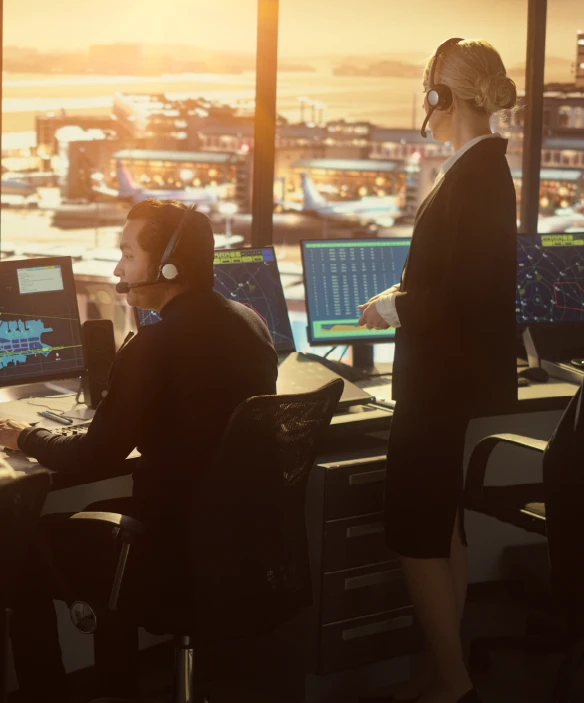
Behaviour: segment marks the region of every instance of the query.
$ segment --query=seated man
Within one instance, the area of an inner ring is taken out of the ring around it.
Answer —
[[[126,299],[131,306],[160,311],[161,322],[144,328],[119,350],[112,367],[106,397],[101,401],[86,435],[63,437],[10,420],[0,423],[0,446],[23,450],[51,470],[71,473],[94,472],[122,461],[137,447],[141,455],[134,473],[133,498],[100,502],[99,510],[126,513],[144,522],[152,534],[167,529],[174,535],[186,532],[197,484],[211,460],[230,417],[237,406],[248,397],[276,393],[277,357],[268,330],[259,315],[242,304],[225,299],[213,290],[213,234],[208,218],[190,210],[185,217],[193,224],[180,239],[172,259],[179,269],[178,281],[130,288]],[[22,588],[22,603],[15,603],[12,634],[15,665],[22,692],[31,700],[66,701],[66,679],[61,661],[52,597],[59,594],[50,578],[41,575],[40,559],[30,559],[30,569]],[[186,206],[174,201],[145,200],[130,209],[120,243],[122,256],[113,273],[124,283],[131,284],[156,281],[164,250],[185,214]],[[96,634],[96,663],[101,695],[136,695],[134,672],[136,657],[127,651],[137,647],[135,626],[124,628],[117,622],[100,625]],[[54,534],[49,546],[67,557],[77,574],[87,569],[82,552],[68,544],[54,545]],[[100,571],[100,553],[89,555],[96,575]],[[56,522],[53,515],[44,530]]]

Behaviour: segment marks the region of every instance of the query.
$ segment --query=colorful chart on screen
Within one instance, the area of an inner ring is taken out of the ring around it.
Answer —
[[[358,324],[360,313],[357,306],[365,303],[372,297],[399,283],[409,250],[411,238],[389,238],[388,239],[303,241],[302,245],[309,337],[311,344],[351,344],[360,342],[376,342],[391,341],[395,335],[395,328],[381,330],[369,329]]]

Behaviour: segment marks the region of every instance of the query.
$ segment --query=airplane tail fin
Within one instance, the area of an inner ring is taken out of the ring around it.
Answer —
[[[126,167],[118,160],[116,163],[116,172],[120,194],[121,197],[126,197],[139,190],[137,185]]]
[[[326,200],[321,196],[309,175],[303,173],[301,176],[301,182],[303,194],[303,210],[308,211],[315,211],[322,207],[327,205]]]

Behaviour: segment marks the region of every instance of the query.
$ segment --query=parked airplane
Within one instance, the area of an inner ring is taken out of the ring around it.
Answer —
[[[118,160],[116,164],[116,172],[119,190],[112,189],[101,185],[94,185],[93,190],[97,193],[112,198],[127,200],[134,204],[150,198],[176,200],[188,204],[195,204],[206,207],[210,210],[213,204],[217,202],[221,186],[214,189],[206,188],[162,189],[149,189],[138,186],[125,166]]]
[[[0,186],[2,195],[16,195],[26,197],[36,194],[36,187],[25,181],[20,179],[14,178],[9,175],[6,175],[2,177]]]
[[[283,203],[284,207],[291,206],[291,209],[296,209],[308,214],[314,214],[320,217],[335,220],[341,220],[358,222],[362,225],[374,225],[389,228],[402,213],[396,202],[396,198],[388,196],[382,197],[373,196],[351,201],[329,202],[319,193],[314,183],[308,174],[301,174],[301,183],[303,195],[303,204]]]

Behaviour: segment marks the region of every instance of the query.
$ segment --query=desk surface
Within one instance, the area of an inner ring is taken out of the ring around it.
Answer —
[[[12,418],[50,429],[63,427],[60,423],[39,417],[38,411],[51,408],[63,411],[70,417],[78,417],[80,422],[93,418],[94,412],[82,404],[76,404],[75,397],[78,385],[78,380],[67,380],[0,389],[0,419]],[[327,437],[328,443],[374,432],[383,432],[389,430],[392,414],[391,409],[365,405],[346,409],[334,415]],[[564,409],[577,389],[577,385],[551,378],[548,383],[533,383],[526,387],[519,387],[517,407],[508,413],[527,413],[560,410]],[[0,451],[0,465],[7,465],[17,472],[28,472],[40,466],[36,460],[21,453]],[[391,399],[391,377],[374,377],[357,384],[382,401]],[[53,488],[59,488],[78,483],[88,483],[98,479],[87,476],[70,476],[56,475]],[[131,473],[139,453],[135,450],[122,465],[111,468],[111,477]],[[60,397],[46,397],[65,393]]]

